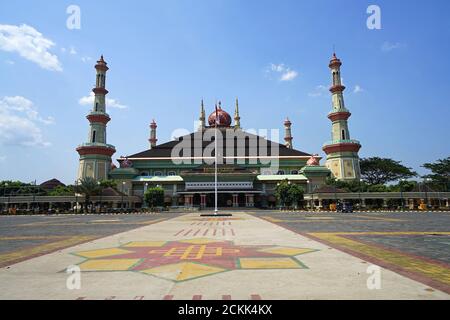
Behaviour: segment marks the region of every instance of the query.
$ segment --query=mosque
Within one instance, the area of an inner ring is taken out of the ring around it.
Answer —
[[[323,150],[327,156],[325,165],[320,165],[320,156],[294,149],[290,120],[286,119],[284,123],[285,133],[284,144],[272,141],[265,135],[259,135],[245,131],[241,126],[241,119],[239,115],[239,103],[236,98],[233,119],[219,102],[207,119],[203,100],[200,106],[199,127],[195,132],[158,145],[157,132],[157,123],[153,120],[150,125],[149,149],[127,156],[121,156],[117,160],[121,167],[113,166],[112,157],[116,151],[115,147],[106,141],[107,123],[112,119],[106,112],[105,96],[109,93],[106,89],[106,74],[109,68],[102,55],[96,64],[96,85],[93,90],[95,97],[93,108],[87,116],[89,123],[89,141],[80,145],[76,150],[79,155],[78,181],[88,176],[97,180],[112,179],[117,181],[118,189],[126,195],[142,197],[149,186],[159,185],[164,189],[165,203],[171,206],[189,206],[214,207],[215,171],[215,162],[217,158],[218,178],[218,207],[267,207],[275,204],[275,189],[278,183],[285,180],[302,186],[306,192],[312,192],[323,185],[327,177],[332,176],[337,179],[349,181],[360,179],[359,157],[358,152],[361,147],[359,141],[351,139],[348,126],[348,120],[351,114],[345,105],[343,93],[345,88],[342,84],[340,70],[342,63],[334,53],[329,64],[332,77],[330,91],[332,95],[332,111],[327,115],[332,124],[331,140],[323,145]]]

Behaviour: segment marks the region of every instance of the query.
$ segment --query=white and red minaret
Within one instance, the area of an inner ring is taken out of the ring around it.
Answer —
[[[150,147],[151,149],[155,147],[158,140],[156,134],[157,125],[154,119],[153,119],[150,125],[150,139],[149,137]]]
[[[340,69],[342,63],[334,53],[329,65],[332,75],[332,86],[329,88],[332,95],[332,111],[327,115],[332,123],[332,140],[324,144],[323,150],[327,155],[326,165],[331,171],[334,177],[339,180],[360,180],[360,171],[358,151],[361,147],[359,141],[351,139],[348,127],[348,120],[351,114],[345,105],[343,93],[346,88],[342,84]]]
[[[95,94],[93,107],[91,111],[86,117],[90,124],[88,142],[81,145],[76,149],[80,156],[77,178],[79,180],[87,177],[91,177],[97,180],[101,180],[108,179],[108,174],[111,168],[111,156],[116,152],[115,147],[106,143],[106,130],[107,124],[110,120],[109,116],[106,112],[106,107],[105,98],[108,93],[105,87],[106,81],[106,73],[108,70],[107,64],[102,57],[98,60],[95,66],[96,72],[96,86],[92,90]]]
[[[284,138],[285,142],[285,146],[290,149],[294,148],[293,147],[292,141],[293,139],[291,129],[291,125],[292,125],[291,121],[287,118],[286,119],[284,122],[285,132],[285,136]]]

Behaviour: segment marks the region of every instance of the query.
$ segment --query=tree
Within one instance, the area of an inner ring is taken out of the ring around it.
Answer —
[[[431,174],[425,175],[424,178],[431,179],[431,183],[435,189],[444,191],[448,191],[450,188],[450,156],[445,159],[440,159],[433,163],[426,163],[421,166],[431,171]]]
[[[96,180],[90,177],[85,177],[87,178],[80,179],[78,185],[75,186],[75,190],[76,192],[84,195],[85,197],[85,209],[86,211],[90,202],[90,198],[91,196],[99,194],[100,191],[101,193],[102,188],[97,182]]]
[[[402,165],[400,161],[397,161],[387,158],[372,157],[370,158],[361,159],[360,164],[362,178],[370,185],[383,185],[387,183],[397,181],[401,179],[406,179],[417,176],[417,173],[411,170],[412,169]]]
[[[297,207],[299,202],[302,200],[303,200],[304,190],[302,187],[296,184],[291,184],[289,189],[288,192],[288,199],[289,203],[296,207]]]
[[[103,189],[110,188],[117,189],[117,182],[114,180],[102,180],[101,182],[100,180],[100,185]]]
[[[57,186],[57,187],[50,191],[48,193],[49,196],[67,196],[74,195],[75,192],[74,187],[75,186]]]
[[[336,189],[340,189],[344,190],[348,192],[364,192],[368,191],[368,185],[363,181],[347,181],[337,180],[333,177],[327,178],[326,185],[334,186]]]
[[[288,204],[289,198],[289,194],[290,184],[287,179],[286,179],[279,183],[278,183],[275,189],[275,195],[278,201],[282,207],[283,207]]]
[[[164,189],[160,187],[151,187],[149,188],[148,188],[144,195],[145,202],[146,202],[149,207],[153,209],[153,208],[164,205]]]

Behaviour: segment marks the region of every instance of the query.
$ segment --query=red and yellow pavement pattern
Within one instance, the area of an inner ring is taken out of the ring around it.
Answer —
[[[62,249],[74,246],[78,244],[90,241],[96,238],[95,236],[17,236],[13,237],[1,237],[0,241],[10,241],[33,240],[44,240],[48,242],[40,245],[28,247],[14,251],[0,254],[0,267],[4,267],[13,264]]]
[[[3,253],[0,253],[0,268],[4,267],[23,261],[47,254],[100,238],[102,236],[94,235],[19,235],[15,236],[6,236],[0,237],[0,242],[23,241],[39,242],[41,241],[45,243],[34,245],[30,245],[11,251]],[[113,220],[101,219],[90,221],[90,224],[97,225],[108,225],[115,224],[135,226],[150,225],[169,219],[167,218],[152,219],[154,220],[135,222],[126,222],[118,220]],[[64,221],[60,222],[50,221],[41,221],[21,224],[17,225],[22,228],[55,227],[62,227],[79,226],[80,222],[70,222]]]
[[[119,247],[76,252],[73,254],[87,259],[79,264],[82,271],[134,271],[177,282],[189,280],[231,270],[244,269],[306,269],[305,265],[298,260],[296,256],[316,251],[315,249],[279,246],[251,246],[237,245],[229,241],[200,238],[175,241],[134,241]]]
[[[448,293],[450,293],[450,266],[442,262],[388,248],[378,244],[366,242],[355,237],[360,236],[406,236],[429,235],[450,235],[450,232],[337,232],[333,233],[325,232],[317,232],[313,233],[305,233],[304,235],[313,239],[331,246],[345,252],[399,273],[403,275]]]

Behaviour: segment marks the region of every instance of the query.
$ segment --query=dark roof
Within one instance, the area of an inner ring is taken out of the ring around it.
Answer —
[[[241,130],[227,129],[221,129],[223,140],[222,145],[226,152],[222,152],[223,156],[228,156],[245,155],[243,156],[255,155],[249,153],[250,144],[255,138],[258,154],[258,156],[271,156],[272,154],[271,149],[278,148],[278,156],[292,156],[301,157],[310,156],[312,155],[298,150],[288,148],[284,145],[268,140],[263,137],[252,134]],[[186,145],[191,142],[190,154],[185,154],[181,152],[176,156],[185,157],[195,156],[196,154],[203,155],[205,148],[209,146],[214,140],[214,136],[212,135],[211,139],[204,141],[201,136],[194,133],[180,137],[175,140],[158,145],[148,150],[142,152],[127,156],[129,158],[171,157],[172,153],[172,149],[182,141],[187,141]],[[239,137],[239,143],[237,137],[227,139],[227,134],[231,134],[234,132],[242,136]],[[230,146],[230,150],[226,150],[227,143]],[[214,152],[206,152],[214,157]],[[262,146],[266,146],[266,152],[261,152],[265,148]],[[235,147],[231,149],[232,144]],[[214,131],[211,129],[210,133]]]
[[[57,179],[53,179],[46,181],[40,184],[40,187],[43,189],[48,190],[52,190],[58,186],[65,186],[65,184],[64,184]]]
[[[324,185],[314,190],[314,193],[346,193],[346,191],[342,189],[336,188],[333,186]]]
[[[118,196],[127,195],[111,187],[106,187],[108,188],[102,189],[101,194],[103,196]]]

